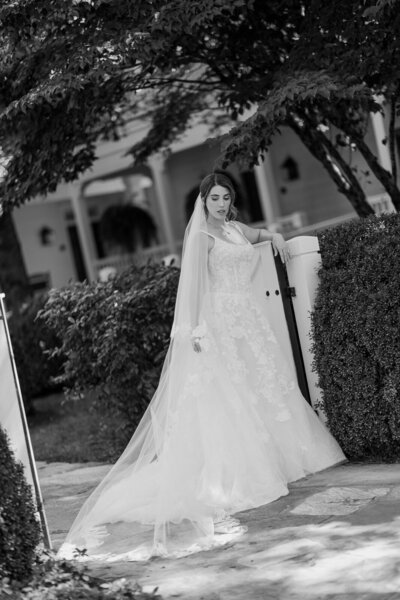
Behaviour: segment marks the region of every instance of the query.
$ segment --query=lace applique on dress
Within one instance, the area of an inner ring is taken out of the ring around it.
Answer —
[[[230,376],[235,383],[248,386],[253,404],[257,404],[260,400],[274,405],[276,410],[274,416],[275,420],[284,421],[292,417],[281,399],[295,388],[295,383],[290,372],[277,365],[277,349],[278,343],[275,335],[253,296],[251,290],[251,265],[253,258],[254,249],[250,243],[234,244],[215,237],[215,244],[209,254],[209,267],[211,283],[211,290],[209,308],[211,314],[206,318]]]

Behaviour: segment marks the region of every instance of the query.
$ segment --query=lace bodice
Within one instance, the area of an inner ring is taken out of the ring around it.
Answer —
[[[225,241],[215,237],[215,244],[209,254],[209,267],[211,286],[211,291],[216,292],[225,292],[232,293],[245,292],[249,291],[251,272],[251,263],[253,259],[254,249],[252,245],[243,238],[243,243],[236,243]]]

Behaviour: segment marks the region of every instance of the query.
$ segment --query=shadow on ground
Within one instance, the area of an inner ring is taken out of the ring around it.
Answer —
[[[173,560],[157,558],[144,563],[136,562],[88,564],[92,573],[105,579],[124,577],[138,581],[147,592],[157,587],[164,598],[223,600],[245,599],[252,600],[326,600],[400,600],[400,465],[342,465],[296,482],[290,486],[290,494],[270,504],[237,515],[249,531],[233,543],[220,548]],[[49,477],[43,490],[49,509],[51,529],[56,530],[58,544],[73,517],[67,513],[69,505],[75,512],[89,492],[88,469],[93,469],[93,481],[103,474],[104,466],[83,467],[81,491],[78,486],[70,488],[74,477],[74,468],[63,474],[62,465],[57,465],[57,478],[66,481],[64,490],[60,486],[51,493],[50,484],[55,486],[55,478]],[[63,516],[57,516],[56,506],[62,507]]]

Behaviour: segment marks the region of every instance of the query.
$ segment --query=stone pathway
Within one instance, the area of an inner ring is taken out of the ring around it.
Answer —
[[[138,581],[148,592],[158,586],[162,598],[217,600],[400,600],[400,464],[345,464],[305,478],[291,485],[289,495],[270,504],[240,514],[240,520],[247,525],[249,531],[237,541],[224,547],[175,560],[156,559],[143,563],[90,564],[91,572],[105,579],[127,577]],[[69,465],[61,463],[37,463],[50,531],[55,549],[59,546],[80,505],[108,469],[107,465],[89,464]]]

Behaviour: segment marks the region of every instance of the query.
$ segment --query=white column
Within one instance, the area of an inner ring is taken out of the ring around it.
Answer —
[[[292,300],[303,359],[311,400],[313,407],[321,398],[321,392],[318,386],[318,376],[312,367],[313,359],[311,333],[311,313],[314,307],[315,297],[319,279],[317,273],[321,263],[318,238],[313,236],[301,236],[290,239],[287,243],[290,249],[291,259],[287,265],[287,273],[290,287],[295,287],[295,295]],[[319,410],[320,417],[325,417]]]
[[[254,171],[262,209],[268,225],[275,222],[280,213],[279,206],[278,194],[270,156],[267,152],[263,160],[265,161],[254,167]]]
[[[93,236],[86,208],[84,204],[85,200],[82,193],[80,186],[70,185],[69,188],[70,198],[73,211],[77,228],[78,236],[80,242],[85,268],[89,282],[94,282],[97,278],[97,273],[94,266],[94,262],[96,254]]]
[[[383,142],[387,137],[387,133],[384,118],[381,112],[377,112],[375,113],[371,113],[371,121],[376,143],[377,149],[378,158],[381,165],[390,172],[392,171],[392,167],[391,162],[389,148],[388,144],[384,144]],[[376,102],[382,103],[381,98],[375,98]]]
[[[387,139],[388,135],[385,124],[385,120],[383,114],[379,112],[377,113],[370,113],[373,132],[374,134],[377,150],[378,159],[381,166],[391,173],[392,171],[392,167],[388,143],[383,143],[383,140]],[[371,196],[367,196],[367,200],[374,210],[376,214],[393,213],[396,211],[389,195],[385,190],[382,193]],[[384,101],[384,97],[375,97],[375,100],[383,106]]]
[[[170,253],[175,254],[177,251],[177,246],[173,232],[169,209],[169,186],[165,170],[165,161],[159,157],[150,157],[149,162],[152,172],[155,190],[156,199],[160,210],[160,214],[167,244],[168,244]]]

